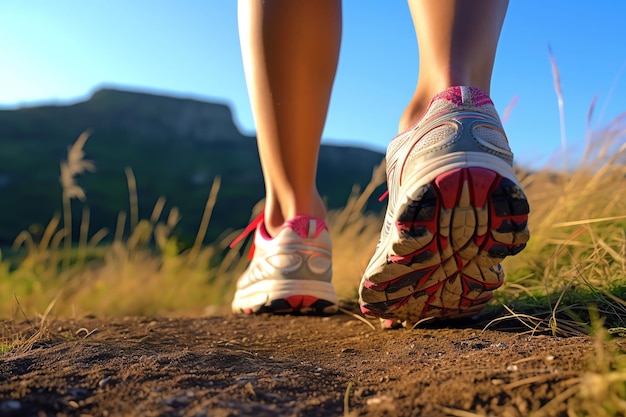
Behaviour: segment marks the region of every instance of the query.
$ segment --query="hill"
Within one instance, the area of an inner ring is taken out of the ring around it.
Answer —
[[[67,158],[67,148],[84,130],[91,130],[91,135],[84,148],[86,158],[95,162],[97,172],[84,174],[77,180],[87,193],[86,205],[91,212],[91,231],[104,227],[114,231],[119,211],[129,211],[129,203],[125,167],[131,167],[137,180],[140,216],[149,217],[157,199],[162,196],[168,200],[164,211],[177,206],[183,216],[176,232],[187,243],[195,236],[211,185],[215,177],[221,177],[222,185],[206,239],[215,239],[226,230],[245,226],[255,203],[263,197],[263,181],[254,137],[243,135],[234,123],[231,110],[227,105],[151,94],[107,89],[94,92],[88,100],[70,105],[48,105],[0,111],[0,246],[10,245],[19,232],[30,227],[35,232],[48,222],[53,214],[61,211],[61,187],[59,181],[59,162]],[[320,153],[318,185],[330,208],[343,206],[354,184],[363,185],[369,181],[373,168],[383,160],[383,154],[360,148],[323,145]],[[80,212],[80,202],[72,202]]]

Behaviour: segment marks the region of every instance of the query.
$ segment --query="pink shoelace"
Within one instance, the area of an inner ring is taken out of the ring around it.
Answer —
[[[258,226],[264,219],[264,210],[257,215],[243,231],[243,232],[234,239],[229,246],[231,249],[235,246],[241,241],[245,239],[249,234],[254,232]],[[255,248],[254,239],[249,252],[248,253],[248,259],[252,260],[254,253]]]
[[[383,202],[388,196],[389,194],[389,190],[386,190],[378,199],[379,202]]]

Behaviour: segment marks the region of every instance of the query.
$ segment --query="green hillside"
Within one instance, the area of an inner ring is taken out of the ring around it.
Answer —
[[[125,168],[131,167],[137,180],[140,215],[148,218],[159,196],[167,198],[165,212],[176,205],[183,216],[176,232],[184,241],[189,242],[195,235],[213,179],[218,175],[223,181],[206,239],[214,239],[226,230],[241,228],[248,222],[251,208],[264,195],[261,171],[254,138],[242,135],[234,124],[231,111],[227,105],[132,92],[105,89],[96,92],[89,100],[72,105],[44,106],[0,111],[0,246],[10,245],[21,230],[47,224],[53,214],[61,212],[61,193],[59,163],[67,157],[67,148],[84,130],[91,130],[91,135],[84,148],[86,158],[95,162],[97,172],[83,174],[78,180],[88,196],[85,203],[75,202],[77,213],[86,205],[91,213],[91,231],[104,227],[114,231],[119,212],[130,210]],[[344,205],[354,184],[364,185],[369,181],[373,167],[382,161],[382,154],[364,149],[324,145],[320,155],[318,185],[331,208]],[[379,210],[384,205],[374,204],[372,209]]]

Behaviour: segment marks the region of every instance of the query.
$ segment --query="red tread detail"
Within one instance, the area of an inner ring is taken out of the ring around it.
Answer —
[[[487,237],[487,234],[479,236],[477,234],[474,239],[474,243],[480,248],[481,248]]]
[[[442,252],[448,248],[449,244],[449,239],[439,235],[439,246],[440,252]]]
[[[474,207],[480,208],[484,207],[490,194],[492,186],[498,176],[494,171],[484,168],[475,167],[467,169],[469,176],[471,179],[471,189],[473,193],[473,203]]]
[[[318,299],[314,296],[302,295],[295,295],[284,298],[285,300],[294,310],[298,310],[304,307],[308,307],[315,303]]]
[[[304,295],[306,296],[302,296],[302,307],[308,307],[315,303],[318,299],[317,297],[312,296],[308,296]]]
[[[302,301],[302,296],[294,295],[296,296],[290,296],[285,298],[285,301],[294,309],[296,309],[301,305]]]
[[[465,176],[463,169],[455,169],[438,176],[435,180],[435,184],[439,190],[442,201],[442,206],[446,209],[450,209],[456,205],[461,187]]]

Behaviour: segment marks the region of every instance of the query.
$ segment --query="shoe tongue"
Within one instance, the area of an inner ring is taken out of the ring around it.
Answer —
[[[444,100],[456,106],[479,107],[490,104],[493,105],[493,103],[487,94],[486,94],[481,90],[475,87],[463,86],[455,86],[447,89],[436,95],[433,99],[431,104],[438,100]]]
[[[288,227],[292,229],[297,235],[304,239],[312,239],[317,237],[323,230],[328,229],[324,221],[320,219],[308,216],[297,216],[284,223],[283,227]]]

